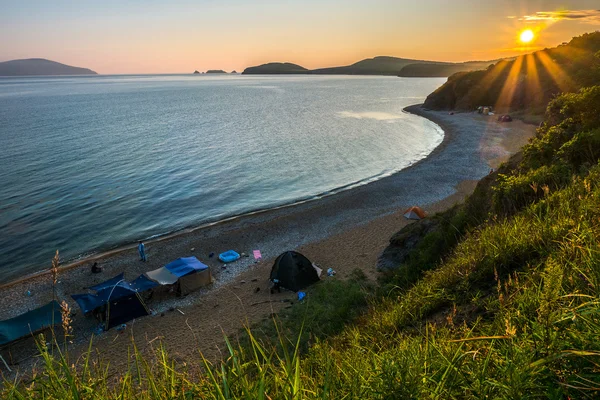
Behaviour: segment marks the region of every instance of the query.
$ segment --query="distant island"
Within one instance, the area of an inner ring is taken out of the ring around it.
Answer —
[[[363,60],[348,66],[324,68],[310,70],[298,65],[290,63],[270,63],[247,68],[241,74],[320,74],[343,75],[379,75],[409,77],[447,77],[457,72],[463,72],[484,69],[497,61],[476,61],[460,63],[454,63],[406,59],[394,57],[381,56]]]
[[[96,75],[96,72],[86,68],[74,67],[50,60],[38,58],[34,58],[30,59],[23,59],[0,62],[0,76],[24,76],[57,75]]]
[[[233,74],[237,74],[237,72],[238,71],[234,70],[230,73]]]
[[[199,74],[201,73],[197,70],[196,70],[192,73],[195,74]]]
[[[272,63],[264,64],[259,66],[251,67],[246,68],[241,74],[307,74],[311,72],[307,69],[298,65],[290,63],[284,63],[274,62]]]
[[[223,70],[209,70],[205,72],[208,74],[227,74],[227,72]]]

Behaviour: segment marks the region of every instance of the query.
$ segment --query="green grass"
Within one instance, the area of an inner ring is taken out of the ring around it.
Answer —
[[[600,99],[600,89],[589,89],[575,95],[560,96],[550,105],[546,122],[519,161],[503,167],[501,175],[487,177],[466,204],[437,217],[438,229],[424,236],[406,262],[383,288],[373,288],[357,272],[349,281],[327,280],[310,289],[307,299],[282,312],[275,320],[251,328],[235,344],[227,340],[228,355],[221,363],[211,364],[199,354],[195,364],[203,371],[199,374],[171,358],[160,345],[153,356],[143,357],[132,344],[130,369],[115,377],[108,376],[107,366],[94,363],[92,342],[88,355],[76,360],[40,345],[40,360],[44,363],[31,380],[5,382],[1,398],[12,399],[394,399],[417,398],[442,399],[553,399],[600,398],[600,167],[598,163],[596,99]]]

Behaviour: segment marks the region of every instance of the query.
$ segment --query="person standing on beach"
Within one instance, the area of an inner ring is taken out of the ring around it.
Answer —
[[[140,257],[140,261],[146,262],[147,260],[147,258],[145,254],[145,247],[143,242],[141,241],[140,240],[138,247],[138,252]]]

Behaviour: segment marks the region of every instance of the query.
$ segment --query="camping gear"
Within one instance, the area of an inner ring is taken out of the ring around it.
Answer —
[[[406,210],[405,210],[403,214],[405,218],[413,220],[418,220],[422,219],[426,217],[426,213],[419,207],[417,206],[413,206]]]
[[[306,293],[304,292],[298,292],[298,301],[302,301],[306,296]]]
[[[229,250],[225,252],[220,254],[219,253],[219,258],[222,262],[227,263],[235,261],[239,259],[240,255],[236,252],[233,250]]]
[[[336,273],[336,271],[331,268],[328,268],[327,273],[328,276],[331,277],[335,275]]]
[[[253,255],[255,260],[257,260],[262,259],[261,251],[259,250],[253,250]]]
[[[145,275],[150,280],[160,285],[176,285],[176,292],[181,295],[186,295],[196,290],[201,287],[208,285],[212,282],[212,277],[208,266],[199,261],[196,257],[180,258],[164,266],[153,271],[149,271]]]
[[[138,277],[132,282],[128,282],[123,279],[123,272],[115,277],[89,288],[97,293],[95,294],[76,294],[71,296],[77,303],[84,314],[92,313],[104,323],[106,331],[112,327],[142,316],[149,315],[149,312],[139,294],[159,285],[143,276]]]
[[[8,344],[17,340],[34,334],[43,330],[62,323],[61,307],[57,301],[53,301],[43,306],[7,320],[0,321],[0,346]]]
[[[287,251],[278,256],[273,265],[270,276],[270,280],[278,287],[282,287],[296,292],[320,280],[317,272],[310,260],[300,253],[293,251]]]

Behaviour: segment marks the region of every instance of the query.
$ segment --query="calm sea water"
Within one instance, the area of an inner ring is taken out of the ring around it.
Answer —
[[[402,112],[403,107],[423,101],[426,95],[442,84],[444,79],[405,79],[389,77],[99,76],[58,78],[0,78],[0,279],[10,279],[48,267],[56,248],[65,259],[238,214],[285,204],[356,185],[393,173],[428,155],[443,139],[443,132],[431,122]]]

